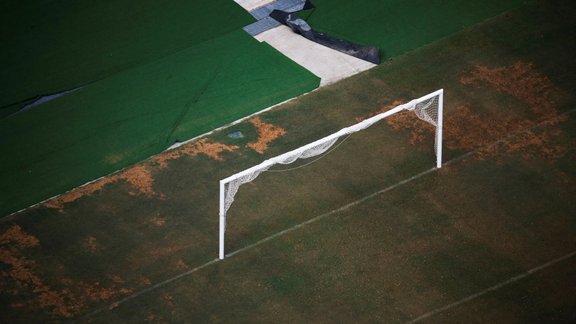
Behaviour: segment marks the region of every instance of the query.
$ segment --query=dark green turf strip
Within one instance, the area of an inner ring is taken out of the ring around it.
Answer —
[[[239,30],[144,66],[129,70],[85,87],[75,92],[22,113],[0,120],[0,179],[0,215],[4,215],[66,191],[162,151],[178,140],[183,141],[317,87],[319,82],[317,78],[267,45],[259,43],[243,31]]]
[[[479,1],[457,0],[361,0],[357,1],[337,0],[314,0],[317,7],[312,13],[304,14],[303,18],[309,15],[308,21],[313,28],[325,33],[355,42],[380,47],[384,58],[391,58],[422,46],[503,12],[521,5],[527,0],[493,0]]]
[[[231,0],[191,1],[180,0],[168,1],[146,0],[139,1],[121,0],[86,1],[10,1],[0,5],[0,42],[2,46],[0,53],[0,108],[38,95],[54,93],[79,86],[114,74],[127,68],[140,65],[239,29],[254,21],[247,12]]]

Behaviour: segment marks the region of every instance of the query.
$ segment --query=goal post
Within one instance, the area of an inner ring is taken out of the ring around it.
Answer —
[[[228,211],[240,186],[257,178],[261,173],[266,171],[276,164],[289,164],[301,159],[310,158],[322,154],[332,147],[341,137],[363,130],[369,127],[383,119],[404,110],[413,111],[419,119],[423,120],[435,126],[435,140],[434,149],[436,157],[436,167],[441,169],[442,163],[443,88],[427,95],[398,106],[387,111],[376,115],[351,126],[344,128],[337,132],[313,142],[291,151],[264,161],[259,164],[224,179],[220,180],[219,209],[219,259],[225,259],[225,236],[227,211]]]

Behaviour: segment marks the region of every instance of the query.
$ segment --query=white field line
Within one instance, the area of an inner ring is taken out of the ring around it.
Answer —
[[[209,266],[251,249],[279,237],[330,216],[347,210],[379,195],[385,193],[419,178],[438,170],[437,168],[431,168],[395,184],[373,193],[339,208],[313,218],[267,237],[254,243],[227,254],[225,259],[214,259],[210,261],[192,269],[142,290],[132,295],[124,297],[108,306],[99,308],[77,319],[82,320],[106,310],[110,310],[115,308],[128,301],[194,273]],[[438,309],[414,319],[413,321],[424,319],[424,316],[429,317],[451,307],[455,307],[457,303],[461,304],[484,294],[521,279],[533,273],[576,255],[576,251],[569,254],[541,265],[526,272],[471,296],[467,297],[460,301]],[[498,144],[523,132],[531,130],[555,121],[559,116],[571,114],[576,112],[576,108],[545,121],[514,133],[489,145],[464,154],[443,163],[444,167],[460,161],[484,149]]]
[[[523,279],[535,273],[550,267],[556,264],[576,256],[576,250],[563,256],[550,261],[533,268],[519,275],[513,277],[481,291],[477,293],[471,295],[460,300],[442,307],[436,309],[422,315],[410,321],[406,322],[406,324],[411,323],[415,323],[424,320],[444,311],[448,310],[466,303],[494,291]]]

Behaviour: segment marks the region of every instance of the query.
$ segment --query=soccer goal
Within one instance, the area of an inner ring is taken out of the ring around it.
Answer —
[[[405,110],[414,112],[418,118],[435,126],[435,138],[434,149],[436,157],[436,167],[441,169],[442,161],[442,127],[443,105],[443,88],[422,97],[401,105],[362,121],[354,125],[342,129],[335,133],[291,151],[264,161],[257,165],[222,180],[220,180],[219,225],[219,259],[225,259],[225,239],[226,219],[227,213],[234,200],[234,198],[241,185],[253,181],[262,173],[268,170],[273,166],[277,164],[289,164],[301,159],[306,159],[320,155],[328,151],[340,138],[363,130],[387,117]]]

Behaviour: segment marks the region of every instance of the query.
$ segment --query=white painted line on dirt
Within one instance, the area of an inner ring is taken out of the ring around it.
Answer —
[[[529,270],[521,274],[499,283],[493,286],[455,302],[429,312],[418,317],[406,323],[415,323],[433,316],[444,311],[448,310],[466,303],[503,287],[511,284],[527,277],[535,273],[550,267],[556,264],[576,256],[576,250],[563,256],[550,261]]]

